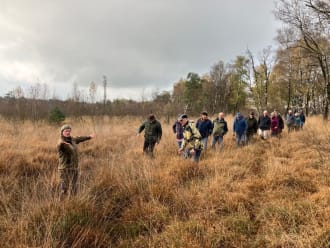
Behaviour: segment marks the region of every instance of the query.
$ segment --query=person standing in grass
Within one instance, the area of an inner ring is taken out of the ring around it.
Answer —
[[[271,113],[271,136],[274,137],[278,136],[280,128],[279,127],[279,119],[275,111]]]
[[[305,125],[306,118],[302,109],[299,113],[300,113],[301,127],[302,130],[304,123]]]
[[[293,113],[292,110],[289,110],[286,117],[286,122],[288,129],[288,133],[289,133],[294,130],[295,122],[295,118]]]
[[[60,179],[60,200],[64,199],[70,192],[70,195],[75,195],[77,192],[78,168],[78,154],[77,145],[82,142],[89,140],[95,137],[95,133],[88,136],[84,136],[72,137],[71,134],[71,126],[66,124],[61,127],[60,132],[60,138],[58,142],[57,147],[59,162],[58,168]]]
[[[245,137],[246,133],[247,125],[245,118],[238,112],[234,120],[233,127],[234,136],[236,136],[236,141],[237,147],[238,147],[245,144]]]
[[[301,129],[302,125],[301,119],[300,117],[300,113],[298,112],[297,111],[294,115],[294,129],[295,131],[299,131]]]
[[[255,112],[251,111],[249,117],[246,118],[247,125],[246,136],[246,143],[248,144],[252,141],[253,135],[255,135],[257,132],[258,128],[258,124],[257,120],[254,115],[254,113]]]
[[[224,118],[224,113],[222,112],[220,112],[217,118],[213,120],[213,135],[211,147],[214,149],[217,142],[219,145],[219,150],[221,151],[224,135],[228,132],[228,128],[227,123]]]
[[[268,114],[268,112],[269,111],[265,110],[263,111],[263,115],[260,116],[258,120],[258,126],[259,130],[258,131],[261,138],[262,139],[266,140],[268,138],[269,132],[271,125],[271,120]]]
[[[203,144],[201,141],[201,136],[198,130],[194,124],[194,123],[189,121],[188,116],[184,114],[180,116],[179,120],[181,123],[183,127],[183,134],[184,138],[181,147],[178,152],[180,154],[184,153],[186,155],[185,158],[191,157],[192,155],[194,162],[198,163],[203,148]]]
[[[138,136],[145,129],[144,138],[143,152],[152,158],[154,157],[154,153],[153,155],[155,145],[159,143],[161,139],[162,135],[162,128],[160,122],[156,119],[154,114],[149,114],[148,118],[138,129]]]
[[[180,119],[178,119],[177,119],[173,125],[172,128],[173,131],[176,136],[176,140],[178,148],[180,148],[183,140],[183,128],[179,120]],[[181,114],[179,114],[178,117],[179,118],[180,118]]]
[[[282,132],[284,128],[284,121],[280,113],[277,109],[274,109],[274,112],[277,117],[279,122],[278,131],[279,137]]]
[[[204,110],[201,114],[201,116],[198,120],[196,124],[197,129],[198,129],[200,134],[202,138],[203,145],[205,150],[207,149],[208,139],[209,135],[211,135],[213,130],[213,126],[212,122],[208,119],[208,113],[205,111]]]

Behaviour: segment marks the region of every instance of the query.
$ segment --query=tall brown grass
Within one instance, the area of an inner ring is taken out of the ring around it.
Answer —
[[[71,120],[73,135],[87,135],[96,131],[97,138],[79,145],[80,163],[79,194],[62,202],[58,198],[58,185],[56,144],[59,134],[59,127],[42,124],[0,122],[0,238],[2,247],[274,247],[330,247],[330,125],[318,117],[308,118],[303,131],[288,134],[286,129],[280,139],[275,138],[265,141],[256,139],[253,144],[237,149],[231,131],[226,135],[222,152],[209,150],[204,153],[198,165],[177,155],[175,140],[170,124],[163,123],[164,137],[155,150],[155,159],[150,159],[142,154],[143,137],[134,135],[142,120],[126,117],[122,118]],[[229,128],[233,122],[229,117]]]

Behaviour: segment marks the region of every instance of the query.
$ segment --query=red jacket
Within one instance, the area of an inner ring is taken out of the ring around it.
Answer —
[[[271,118],[271,134],[277,134],[279,131],[279,118],[274,116]]]

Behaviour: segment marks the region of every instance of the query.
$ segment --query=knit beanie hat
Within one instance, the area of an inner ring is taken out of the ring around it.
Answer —
[[[184,119],[188,118],[187,114],[184,114],[180,115],[181,116],[177,119],[180,121]]]
[[[66,129],[70,129],[71,130],[72,129],[70,125],[66,124],[62,126],[60,130],[60,131],[62,135],[62,132]]]

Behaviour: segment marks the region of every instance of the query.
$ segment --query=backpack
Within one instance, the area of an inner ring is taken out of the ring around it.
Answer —
[[[203,143],[201,141],[201,135],[200,137],[196,137],[194,134],[194,130],[198,132],[198,129],[195,127],[193,122],[189,122],[185,128],[184,129],[184,133],[189,131],[190,135],[188,138],[185,134],[184,136],[187,142],[192,146],[194,146],[190,148],[199,149],[203,149]]]
[[[225,129],[226,124],[225,121],[215,120],[213,122],[214,129],[213,130],[213,135],[216,136],[224,136],[226,132]]]

